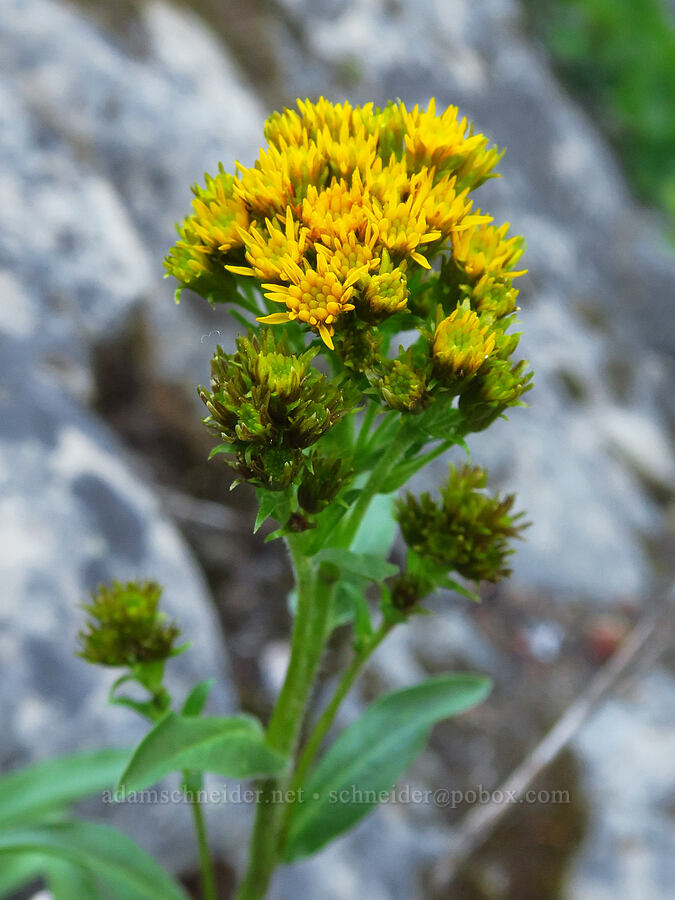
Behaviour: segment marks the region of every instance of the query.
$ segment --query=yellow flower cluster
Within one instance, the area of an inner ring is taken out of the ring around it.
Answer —
[[[199,288],[199,282],[210,282],[225,270],[258,279],[268,299],[286,308],[258,320],[272,324],[298,319],[318,333],[330,349],[336,320],[363,304],[377,316],[405,308],[407,296],[406,275],[414,267],[430,268],[429,257],[451,244],[460,260],[477,272],[507,262],[517,255],[498,230],[497,246],[480,244],[479,228],[491,218],[472,211],[469,192],[491,175],[501,155],[451,107],[437,117],[433,99],[425,112],[416,107],[409,112],[401,101],[379,110],[372,105],[333,104],[322,98],[318,102],[298,101],[298,109],[272,114],[264,128],[268,144],[252,168],[238,165],[235,177],[221,171],[214,177],[206,176],[206,188],[196,187],[192,213],[179,228],[179,240],[165,263],[168,271],[184,285]]]

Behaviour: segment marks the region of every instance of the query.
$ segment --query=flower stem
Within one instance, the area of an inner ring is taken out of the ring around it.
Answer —
[[[284,683],[268,726],[267,739],[271,747],[291,757],[295,751],[305,711],[326,638],[330,613],[332,588],[314,574],[310,562],[294,544],[293,538],[288,540],[295,571],[298,600],[289,662]],[[236,895],[236,900],[261,900],[265,895],[272,874],[278,862],[278,843],[284,807],[280,801],[288,780],[283,778],[268,779],[261,783],[251,843],[249,864],[243,880]]]
[[[199,799],[192,799],[191,806],[199,851],[202,893],[203,900],[216,900],[216,884],[214,870],[207,839],[203,812]]]
[[[375,402],[371,401],[368,405],[362,419],[360,426],[355,449],[355,453],[357,457],[359,453],[364,452],[369,442],[371,429],[374,420],[379,410],[378,406]]]
[[[367,482],[359,495],[345,524],[339,532],[339,544],[345,548],[349,548],[369,507],[372,500],[379,492],[385,478],[391,469],[398,461],[408,441],[405,429],[401,427],[389,445],[382,449],[382,454],[377,464],[372,470]]]
[[[333,695],[312,730],[302,751],[294,772],[290,787],[290,797],[296,796],[326,735],[333,723],[339,708],[360,674],[367,661],[393,628],[393,622],[383,622],[372,636],[369,642],[354,655],[349,666],[343,674]],[[293,807],[292,799],[286,809],[282,833],[282,850]]]

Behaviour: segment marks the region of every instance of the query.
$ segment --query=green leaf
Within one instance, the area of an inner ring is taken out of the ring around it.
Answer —
[[[116,705],[131,709],[146,719],[151,719],[156,711],[156,707],[153,701],[138,701],[128,697],[123,696],[114,698],[109,701],[111,705]]]
[[[338,584],[333,597],[330,625],[331,630],[355,620],[355,634],[357,638],[369,637],[372,632],[372,626],[369,607],[364,592],[366,582],[362,579],[356,578],[352,580],[343,580]]]
[[[254,527],[254,533],[256,533],[265,521],[271,516],[273,517],[283,525],[288,520],[290,513],[290,506],[288,496],[286,492],[274,492],[266,490],[262,488],[258,488],[257,493],[259,504],[259,508]]]
[[[357,649],[369,644],[372,638],[374,632],[369,604],[363,592],[357,590],[352,594],[354,625],[354,644]]]
[[[394,468],[380,486],[381,493],[391,493],[397,490],[405,484],[410,478],[431,461],[436,458],[452,446],[452,441],[446,440],[428,452],[420,455],[413,455],[409,458],[405,459]]]
[[[0,857],[9,854],[12,858],[18,853],[39,854],[68,861],[92,873],[107,887],[112,888],[114,897],[127,900],[187,900],[187,894],[154,860],[124,835],[108,827],[88,822],[59,822],[14,829],[0,833]]]
[[[232,453],[232,445],[226,442],[218,445],[213,448],[209,453],[208,460],[212,459],[216,456],[220,454]]]
[[[215,678],[211,678],[200,682],[191,690],[184,702],[182,709],[182,716],[198,716],[202,713],[215,682]]]
[[[444,577],[436,581],[437,586],[456,592],[465,597],[473,602],[480,603],[482,602],[480,595],[477,591],[471,591],[469,588],[453,579],[448,577]]]
[[[326,548],[318,553],[316,557],[317,562],[328,562],[337,566],[341,571],[358,576],[370,581],[381,581],[393,575],[397,574],[399,570],[398,566],[388,562],[379,555],[368,553],[356,553],[352,551],[335,548]]]
[[[235,778],[275,775],[286,769],[287,760],[268,746],[260,723],[250,717],[238,716],[224,718],[183,716],[171,712],[159,721],[138,746],[120,780],[119,789],[125,791],[140,790],[155,783],[171,772],[185,770],[206,771]]]
[[[431,728],[438,722],[465,710],[482,701],[490,691],[491,683],[487,677],[472,674],[449,674],[436,677],[416,686],[392,693],[375,701],[356,722],[345,730],[328,750],[303,787],[303,799],[295,805],[284,855],[285,862],[312,854],[334,838],[351,828],[375,806],[382,792],[391,791],[396,781],[424,746]]]
[[[0,822],[4,827],[33,821],[45,813],[60,810],[80,799],[100,792],[116,783],[130,754],[128,749],[107,749],[76,754],[39,763],[9,774],[0,779]]]
[[[357,532],[352,544],[360,553],[371,554],[386,558],[390,553],[398,527],[394,514],[394,498],[390,495],[379,494],[373,498]]]
[[[7,854],[2,857],[2,862],[0,866],[0,899],[7,900],[13,896],[16,891],[35,880],[45,871],[45,858],[40,854],[19,853],[15,855]]]
[[[65,860],[53,858],[46,858],[44,869],[47,879],[47,883],[53,900],[101,900],[101,893],[98,888],[96,881],[92,873],[81,867]]]

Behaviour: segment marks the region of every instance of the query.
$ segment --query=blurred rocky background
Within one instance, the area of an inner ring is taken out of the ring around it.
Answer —
[[[598,678],[636,624],[646,639],[623,678],[616,680],[532,787],[568,793],[569,802],[518,804],[476,837],[465,818],[471,806],[386,805],[312,861],[279,872],[272,897],[395,900],[664,900],[675,883],[673,832],[675,748],[675,685],[668,613],[668,579],[672,575],[673,479],[672,433],[675,266],[672,244],[675,75],[671,10],[659,0],[524,3],[506,0],[203,0],[177,5],[137,0],[0,0],[0,359],[0,665],[0,767],[5,770],[61,751],[137,740],[142,728],[130,712],[104,706],[110,679],[72,657],[82,600],[101,580],[151,576],[166,585],[166,604],[196,648],[172,665],[175,689],[184,692],[198,677],[219,676],[211,708],[267,714],[284,669],[289,625],[285,596],[290,580],[281,546],[250,535],[254,505],[246,486],[230,494],[226,467],[205,463],[211,440],[200,424],[195,384],[206,381],[213,347],[231,342],[236,326],[226,313],[186,294],[177,307],[160,263],[190,202],[189,185],[219,163],[253,162],[265,117],[273,108],[323,93],[335,100],[455,104],[508,153],[500,166],[504,177],[481,187],[480,205],[527,237],[529,275],[520,281],[524,347],[537,373],[530,407],[470,441],[474,460],[489,465],[493,484],[517,491],[532,523],[508,584],[486,591],[480,607],[450,594],[434,600],[435,614],[393,634],[344,708],[344,723],[378,690],[409,684],[426,673],[465,668],[489,672],[497,684],[491,699],[475,711],[441,728],[407,780],[416,787],[495,790]],[[116,809],[116,821],[189,883],[196,861],[184,812],[148,806]],[[243,858],[249,810],[231,805],[207,811],[220,863],[223,898]],[[349,647],[349,633],[336,633],[327,656],[317,704]]]

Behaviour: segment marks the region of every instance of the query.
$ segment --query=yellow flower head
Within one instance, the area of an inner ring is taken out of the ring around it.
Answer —
[[[405,263],[400,267],[394,267],[386,249],[382,251],[381,265],[377,274],[368,274],[361,278],[359,299],[357,303],[358,316],[368,322],[376,323],[406,308],[408,296],[407,279],[405,273]]]
[[[377,233],[379,243],[398,259],[409,256],[422,267],[429,269],[431,265],[419,249],[424,245],[437,240],[442,236],[440,230],[434,230],[429,227],[425,202],[429,187],[427,170],[423,169],[421,173],[412,176],[409,185],[409,196],[403,200],[394,188],[386,197],[383,203],[373,200],[369,217]]]
[[[255,277],[259,279],[285,279],[284,266],[290,261],[297,264],[302,260],[305,251],[307,229],[294,219],[291,207],[286,208],[285,226],[282,230],[278,221],[265,220],[265,231],[259,230],[255,224],[251,225],[248,231],[240,229],[240,236],[246,248],[246,257],[251,267],[227,265],[227,269],[235,274]]]
[[[242,245],[240,229],[249,227],[249,216],[247,208],[234,194],[235,179],[221,168],[215,177],[206,174],[204,189],[197,185],[193,186],[193,214],[185,219],[178,229],[179,239],[165,263],[168,272],[185,285],[211,271],[210,256],[217,251],[225,253]]]
[[[323,235],[323,243],[315,243],[316,253],[325,257],[331,270],[344,282],[348,280],[351,274],[356,271],[368,271],[378,264],[379,258],[375,256],[376,235],[370,225],[366,226],[362,236],[356,231],[349,229],[344,224],[331,235]]]
[[[302,203],[301,216],[303,222],[309,231],[309,237],[311,241],[325,240],[344,232],[364,232],[368,221],[363,205],[365,194],[359,173],[355,172],[349,185],[345,179],[333,178],[329,186],[321,190],[313,186],[308,189],[307,194]]]
[[[473,129],[466,118],[458,119],[458,107],[450,106],[438,117],[435,111],[435,102],[432,98],[425,113],[417,107],[405,115],[405,140],[406,156],[410,172],[418,171],[421,166],[433,167],[439,174],[449,171],[460,172],[463,180],[466,175],[471,185],[476,186],[488,177],[502,155],[495,149],[487,150],[487,138],[481,134],[473,134]]]
[[[318,145],[329,160],[332,173],[337,177],[348,178],[357,170],[361,175],[368,172],[375,162],[377,155],[377,136],[367,133],[362,125],[353,136],[345,124],[339,136],[333,136],[327,128],[317,136]]]
[[[334,331],[333,323],[338,316],[354,309],[354,305],[349,302],[354,290],[354,284],[363,272],[359,270],[353,271],[344,283],[329,267],[326,256],[318,254],[316,269],[311,268],[305,259],[303,267],[291,262],[285,267],[284,275],[290,281],[290,285],[265,284],[261,286],[268,292],[264,295],[271,301],[286,304],[287,312],[277,313],[264,317],[260,317],[258,321],[269,324],[278,324],[296,319],[316,329],[324,342],[330,349],[334,349],[332,338]]]
[[[352,107],[349,102],[334,104],[322,97],[315,103],[298,100],[298,108],[301,114],[303,127],[311,137],[315,137],[322,132],[326,132],[335,139],[342,139],[358,133],[374,131],[375,118],[373,112],[373,104],[369,103],[362,107]]]
[[[468,308],[458,306],[451,315],[439,322],[436,328],[432,349],[434,359],[440,368],[452,374],[471,375],[478,371],[495,347],[495,336],[491,333],[488,325],[482,325],[479,316]]]
[[[526,270],[512,271],[524,251],[523,237],[517,236],[505,238],[510,224],[506,223],[500,227],[473,225],[461,233],[457,233],[453,240],[453,258],[470,280],[477,281],[486,275],[492,278],[513,278],[525,274]]]

